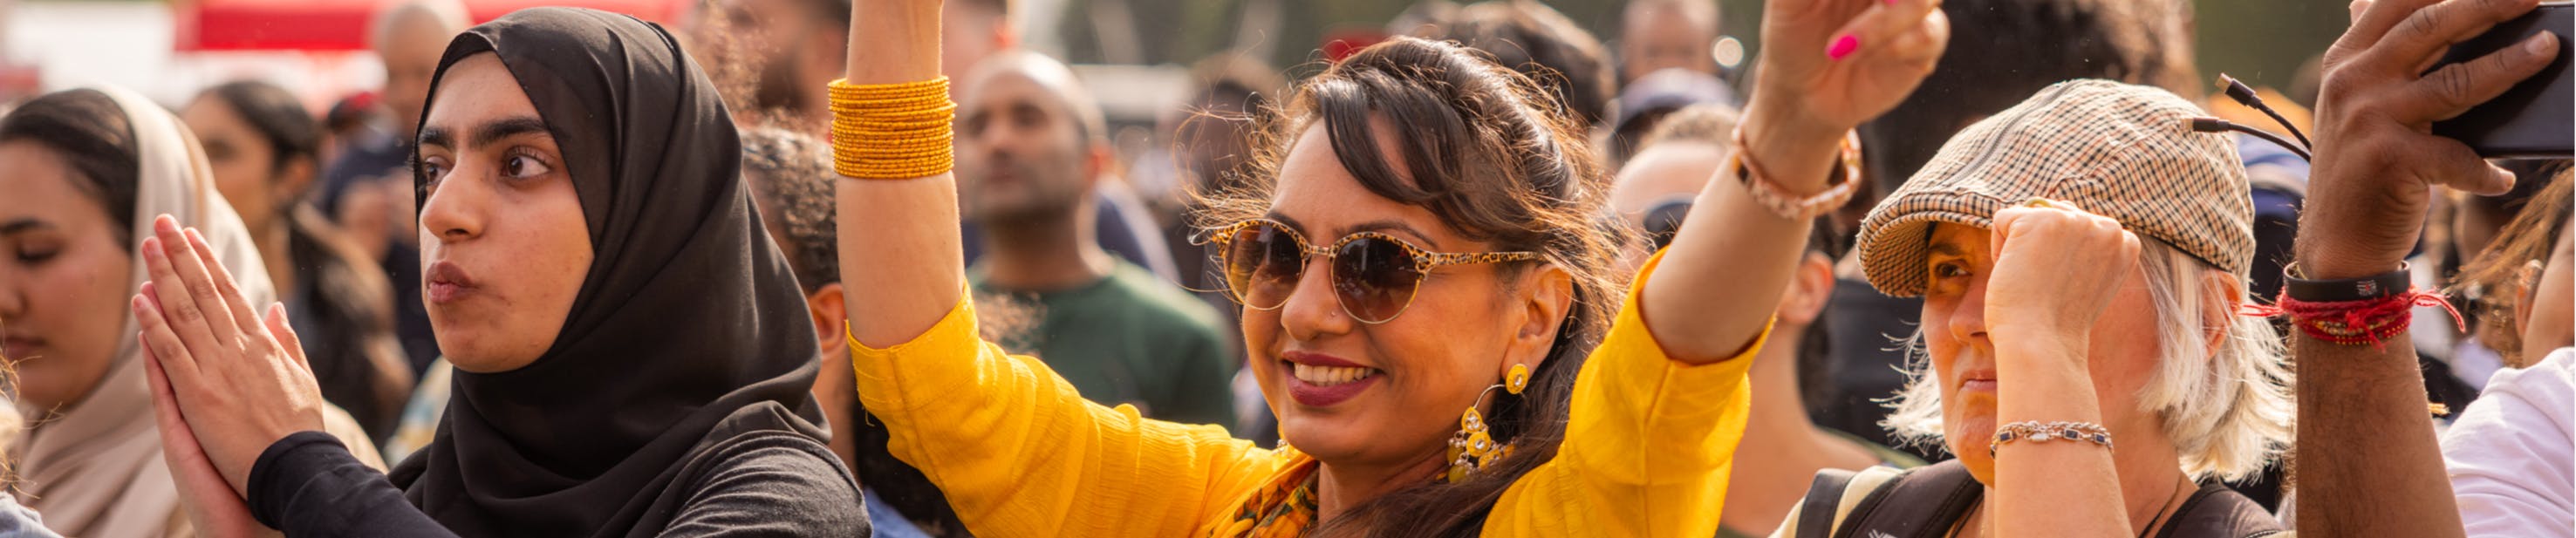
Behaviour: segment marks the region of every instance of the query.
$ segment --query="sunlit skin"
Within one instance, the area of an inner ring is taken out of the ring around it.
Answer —
[[[58,152],[35,141],[20,140],[0,144],[0,186],[0,236],[0,323],[0,354],[15,362],[20,404],[39,409],[57,409],[77,403],[106,373],[119,347],[129,341],[118,334],[127,324],[123,302],[133,265],[132,256],[117,238],[119,226],[96,197],[84,192],[77,182],[84,182]]]
[[[440,349],[459,370],[480,373],[510,371],[529,364],[551,347],[587,274],[593,255],[583,211],[560,150],[532,103],[497,57],[485,52],[456,62],[442,81],[420,136],[420,161],[431,182],[421,208],[420,226],[425,302]]]
[[[1426,478],[1443,467],[1447,439],[1458,428],[1459,414],[1472,405],[1484,389],[1501,381],[1511,363],[1540,367],[1562,316],[1570,306],[1571,282],[1555,269],[1509,271],[1495,264],[1447,266],[1428,273],[1407,310],[1383,324],[1364,324],[1346,314],[1331,291],[1326,260],[1314,257],[1282,306],[1276,310],[1244,309],[1242,323],[1251,365],[1268,405],[1277,414],[1283,440],[1323,462],[1318,488],[1324,514]],[[1427,209],[1397,202],[1371,193],[1340,164],[1323,129],[1311,126],[1295,142],[1281,167],[1270,214],[1315,243],[1327,244],[1358,231],[1378,231],[1439,252],[1489,252],[1495,246],[1467,240]],[[1325,355],[1377,370],[1373,378],[1356,382],[1372,384],[1351,398],[1326,407],[1305,406],[1290,396],[1293,367],[1282,358],[1293,354]],[[1392,125],[1380,121],[1376,140],[1395,170],[1406,170],[1394,145],[1401,139]]]

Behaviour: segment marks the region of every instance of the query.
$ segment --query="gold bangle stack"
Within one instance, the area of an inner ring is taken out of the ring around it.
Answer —
[[[908,179],[935,176],[953,169],[953,119],[956,106],[948,97],[949,80],[943,77],[925,81],[893,84],[853,84],[838,79],[829,84],[830,107],[833,114],[832,139],[836,171],[843,176],[861,179]]]

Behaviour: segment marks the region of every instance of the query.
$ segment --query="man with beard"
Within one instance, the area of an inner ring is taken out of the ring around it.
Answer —
[[[968,273],[978,296],[1001,298],[1037,308],[1029,328],[997,339],[1014,353],[1029,353],[1045,361],[1087,398],[1107,405],[1134,404],[1147,417],[1189,423],[1231,424],[1232,413],[1228,382],[1235,365],[1213,309],[1144,269],[1108,254],[1096,239],[1093,191],[1113,162],[1101,113],[1066,66],[1042,55],[1015,50],[993,55],[967,77],[973,84],[958,110],[956,168],[964,217],[974,223],[987,248]]]
[[[774,114],[794,125],[824,118],[830,113],[825,89],[829,82],[839,77],[844,61],[851,8],[850,0],[719,0],[715,16],[724,18],[723,24],[707,26],[701,29],[721,29],[722,36],[699,35],[700,40],[724,40],[730,49],[742,54],[730,60],[750,62],[755,80],[747,104],[755,114]]]

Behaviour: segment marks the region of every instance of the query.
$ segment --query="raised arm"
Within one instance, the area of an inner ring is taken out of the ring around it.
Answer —
[[[929,177],[893,180],[842,178],[837,189],[838,248],[850,334],[864,345],[889,348],[925,332],[961,302],[964,279],[957,196],[952,173],[940,173]],[[861,0],[852,11],[844,77],[851,84],[897,84],[940,78],[940,0]]]
[[[2396,272],[2421,231],[2434,185],[2491,193],[2509,189],[2513,177],[2483,161],[2464,143],[2428,134],[2430,124],[2492,98],[2549,63],[2561,46],[2549,34],[2476,60],[2422,73],[2445,48],[2533,8],[2537,0],[2355,1],[2352,26],[2326,54],[2318,111],[2314,173],[2294,250],[2300,278],[2320,280],[2361,278]],[[2298,383],[2298,528],[2319,536],[2461,536],[2463,529],[2435,435],[2425,413],[2426,398],[2413,347],[2403,332],[2376,345],[2329,343],[2293,329]]]
[[[1742,154],[1781,195],[1798,198],[1814,196],[1843,181],[1837,166],[1839,144],[1847,131],[1893,108],[1929,74],[1947,43],[1948,25],[1935,0],[1770,0],[1765,6],[1759,77],[1741,125]],[[1770,316],[1770,309],[1742,307],[1776,303],[1807,240],[1809,221],[1779,216],[1757,201],[1731,168],[1709,183],[1694,204],[1698,208],[1661,259],[1658,277],[1648,280],[1640,302],[1649,328],[1673,359],[1696,365],[1736,356],[1759,336]]]

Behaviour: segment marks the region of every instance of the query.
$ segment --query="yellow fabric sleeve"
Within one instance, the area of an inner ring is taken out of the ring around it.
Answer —
[[[889,452],[919,469],[944,492],[970,531],[981,536],[1135,537],[1196,535],[1201,524],[1216,520],[1290,458],[1230,437],[1222,427],[1185,425],[1142,418],[1131,404],[1110,408],[1084,400],[1072,386],[1035,358],[1008,355],[999,346],[979,340],[971,300],[963,300],[927,333],[888,349],[873,349],[849,338],[857,387],[865,406],[890,429]]]
[[[1604,341],[1591,353],[1577,379],[1566,437],[1555,458],[1525,475],[1503,494],[1486,525],[1484,535],[1501,537],[1584,536],[1713,536],[1718,528],[1729,466],[1744,429],[1750,404],[1745,374],[1769,334],[1769,326],[1738,355],[1716,363],[1695,366],[1672,361],[1645,326],[1638,295],[1661,258],[1660,252],[1642,268]]]

